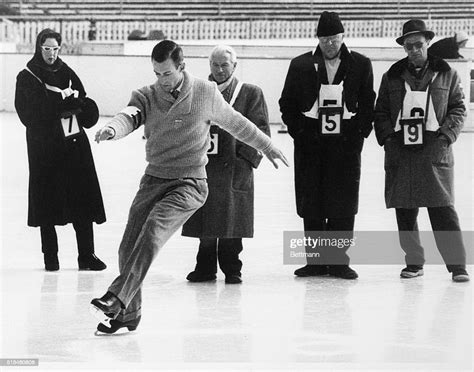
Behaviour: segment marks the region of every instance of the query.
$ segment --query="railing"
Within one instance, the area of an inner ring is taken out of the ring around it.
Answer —
[[[167,38],[178,40],[228,39],[281,39],[314,38],[317,24],[317,20],[269,20],[215,21],[204,20],[165,22],[148,20],[120,21],[107,21],[95,20],[96,31],[95,40],[100,41],[124,41],[133,30],[140,30],[147,34],[153,30],[161,30]],[[64,41],[71,44],[88,40],[88,34],[91,25],[89,21],[44,20],[30,21],[12,21],[5,18],[0,20],[0,41],[9,41],[21,44],[34,44],[37,34],[43,29],[47,27],[54,29],[62,34]],[[399,35],[404,21],[400,20],[388,20],[379,19],[367,21],[363,20],[344,21],[345,31],[345,36],[354,38],[367,37],[395,37]],[[451,19],[447,20],[433,19],[427,21],[427,26],[439,36],[448,36],[459,30],[463,30],[469,34],[474,34],[474,19]]]

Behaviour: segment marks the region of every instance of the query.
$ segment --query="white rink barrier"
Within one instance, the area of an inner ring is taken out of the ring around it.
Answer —
[[[64,61],[76,71],[85,86],[87,94],[97,102],[101,115],[112,116],[127,105],[132,90],[153,83],[156,78],[153,72],[149,56],[99,55],[63,55]],[[270,123],[281,123],[278,101],[282,90],[291,58],[301,53],[301,49],[290,57],[253,56],[244,54],[247,46],[241,46],[236,48],[239,57],[236,75],[240,80],[260,86],[264,92],[269,111]],[[32,54],[0,53],[0,111],[14,111],[14,99],[16,76],[30,58]],[[184,43],[183,47],[185,55],[186,69],[194,75],[203,78],[207,78],[209,70],[208,54],[194,55],[187,53],[188,47]],[[449,61],[450,65],[459,72],[466,97],[466,102],[470,102],[470,73],[472,66],[471,60]],[[377,93],[382,75],[399,57],[395,56],[391,58],[372,58],[374,74],[374,87]],[[473,117],[469,117],[466,123],[466,129],[474,129]]]

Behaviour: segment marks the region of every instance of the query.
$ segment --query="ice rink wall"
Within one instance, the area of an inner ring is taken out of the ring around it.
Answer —
[[[102,116],[112,116],[127,105],[132,90],[153,83],[155,79],[149,55],[155,42],[122,43],[111,46],[96,44],[82,46],[82,55],[65,55],[61,56],[66,63],[74,69],[81,79],[89,96],[97,102]],[[278,103],[291,58],[312,49],[308,46],[277,46],[241,45],[233,44],[239,57],[236,75],[242,81],[255,84],[261,87],[266,97],[271,123],[281,123]],[[32,55],[9,52],[0,50],[0,111],[14,111],[14,97],[16,76]],[[372,59],[374,74],[374,86],[377,93],[383,73],[397,60],[404,57],[402,48],[393,48],[353,47],[351,48],[366,55]],[[183,43],[186,67],[189,72],[198,77],[206,78],[209,73],[208,55],[214,45],[187,45]],[[457,70],[460,75],[466,98],[466,102],[470,102],[470,74],[473,61],[467,60],[449,61],[450,65]],[[466,123],[466,129],[474,129],[473,116],[471,113]],[[105,54],[105,50],[109,51],[113,50],[115,54]],[[474,109],[472,102],[469,108]]]

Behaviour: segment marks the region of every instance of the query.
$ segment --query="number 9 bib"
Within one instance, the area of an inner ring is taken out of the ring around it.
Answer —
[[[403,144],[408,147],[413,146],[419,146],[423,145],[424,141],[425,122],[423,117],[416,117],[418,118],[400,119],[400,125],[402,130],[403,136]]]

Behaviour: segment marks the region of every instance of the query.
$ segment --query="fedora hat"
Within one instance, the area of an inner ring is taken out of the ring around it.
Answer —
[[[416,19],[412,19],[404,23],[403,27],[402,36],[398,37],[396,41],[399,45],[403,45],[405,38],[411,36],[411,35],[420,33],[424,34],[426,38],[431,40],[435,36],[434,32],[426,29],[426,26],[423,20]]]

